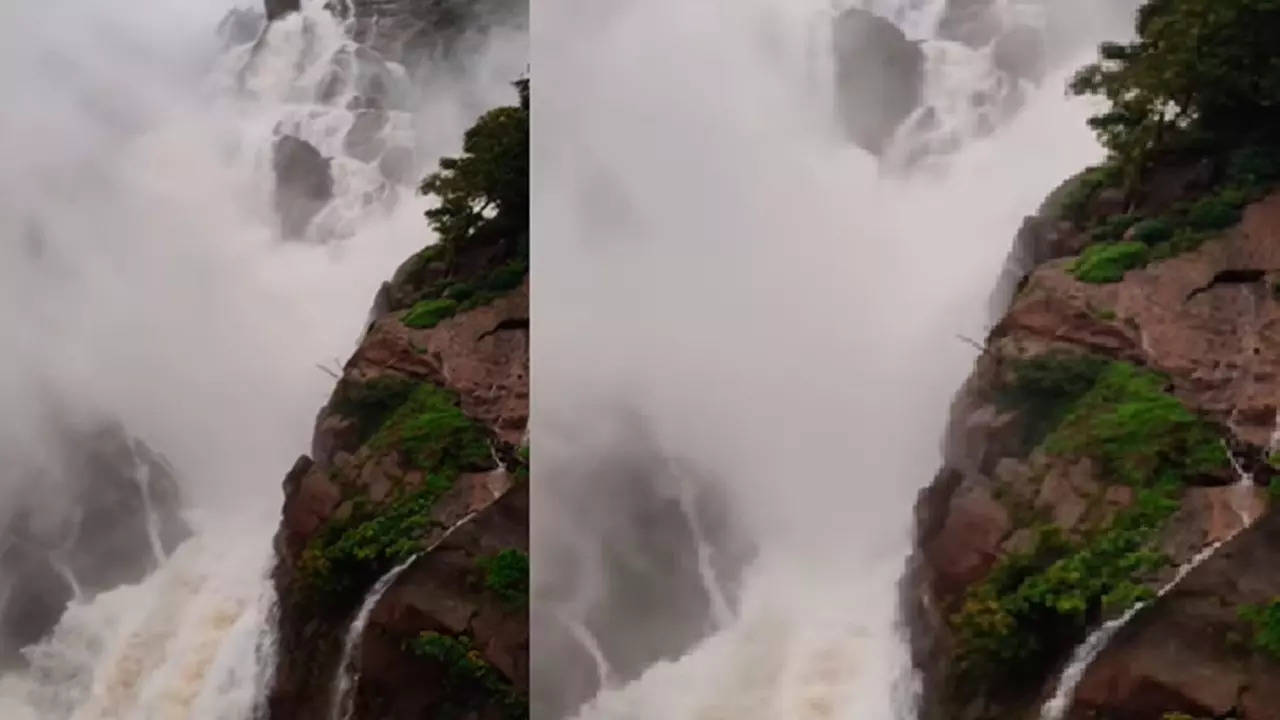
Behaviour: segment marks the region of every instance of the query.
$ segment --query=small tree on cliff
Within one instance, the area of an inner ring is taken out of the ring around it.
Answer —
[[[1248,143],[1271,144],[1280,136],[1280,0],[1149,0],[1137,14],[1137,39],[1129,43],[1104,43],[1100,48],[1100,60],[1081,69],[1068,86],[1073,93],[1103,95],[1111,107],[1089,120],[1102,142],[1124,169],[1131,184],[1149,160],[1163,150],[1189,146],[1228,149]]]
[[[529,205],[529,81],[525,79],[514,83],[520,97],[520,105],[495,108],[485,113],[465,132],[462,156],[441,158],[438,171],[429,174],[421,183],[420,192],[439,197],[440,205],[425,212],[429,222],[447,248],[480,235],[507,237],[527,233]]]

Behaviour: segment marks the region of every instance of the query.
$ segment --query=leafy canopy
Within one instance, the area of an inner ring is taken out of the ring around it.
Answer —
[[[529,87],[527,79],[515,83],[520,99],[519,105],[495,108],[482,115],[464,135],[462,156],[441,158],[438,170],[427,176],[420,185],[420,192],[440,198],[439,206],[426,211],[427,219],[445,244],[464,242],[480,233],[512,234],[527,231],[529,203]]]
[[[1155,151],[1182,145],[1208,145],[1221,149],[1280,138],[1280,42],[1280,0],[1150,0],[1139,10],[1136,23],[1137,39],[1128,43],[1105,43],[1100,46],[1100,60],[1081,69],[1069,84],[1073,93],[1099,95],[1109,100],[1109,108],[1089,121],[1106,147],[1126,170],[1126,179],[1132,183]]]

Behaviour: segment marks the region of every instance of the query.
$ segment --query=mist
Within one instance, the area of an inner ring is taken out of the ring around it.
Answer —
[[[271,664],[255,647],[269,642],[271,540],[282,506],[280,483],[296,456],[309,451],[314,419],[363,329],[376,291],[403,260],[435,240],[421,213],[430,205],[409,186],[388,189],[372,168],[349,158],[334,157],[335,199],[314,223],[327,232],[287,243],[273,205],[272,142],[279,130],[302,135],[328,155],[336,154],[351,113],[316,102],[315,84],[343,38],[340,26],[313,1],[250,43],[229,47],[216,29],[234,3],[108,0],[93,2],[7,3],[0,68],[7,109],[0,115],[0,323],[7,362],[0,379],[0,524],[24,506],[58,517],[76,511],[62,468],[75,442],[66,428],[93,429],[109,422],[162,456],[154,467],[173,471],[179,513],[194,533],[139,584],[72,601],[60,627],[25,656],[34,673],[0,676],[0,713],[7,717],[126,717],[181,708],[183,718],[244,718],[263,678],[239,677]],[[515,101],[513,82],[527,67],[528,37],[515,31],[493,33],[468,60],[421,73],[394,101],[406,110],[397,129],[416,145],[415,178],[461,146],[462,133],[482,111]],[[152,656],[138,657],[140,636],[152,637]]]
[[[1020,221],[1059,183],[1103,155],[1085,124],[1091,105],[1063,92],[1069,72],[1092,57],[1093,41],[1129,30],[1119,13],[1102,28],[1092,6],[1055,3],[1057,60],[1017,113],[986,137],[968,137],[961,150],[904,173],[885,166],[841,137],[832,110],[828,2],[615,2],[603,7],[564,0],[543,5],[533,41],[541,78],[534,140],[535,364],[534,645],[535,718],[567,717],[605,685],[580,718],[911,718],[911,688],[905,648],[895,628],[896,583],[909,547],[912,500],[936,471],[949,400],[969,370],[976,351],[957,335],[981,340],[986,331],[988,298]],[[706,548],[670,535],[679,513],[652,514],[662,502],[636,501],[636,495],[671,496],[668,457],[698,466],[701,492],[719,498],[727,518],[705,543],[723,558],[716,575],[734,601],[728,624],[681,598],[706,575],[674,569]],[[879,3],[913,32],[936,21],[938,4]],[[652,650],[644,662],[626,655],[641,626]],[[654,601],[618,613],[619,597],[639,592]],[[674,606],[690,608],[679,621],[649,622]],[[651,458],[644,474],[628,470],[637,452]],[[619,564],[634,568],[616,591]],[[618,475],[632,478],[629,492],[619,492]],[[615,532],[635,524],[650,532]]]

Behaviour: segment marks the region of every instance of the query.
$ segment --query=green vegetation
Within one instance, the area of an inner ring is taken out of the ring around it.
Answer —
[[[1212,425],[1197,416],[1165,390],[1166,381],[1155,373],[1121,362],[1112,362],[1098,378],[1094,386],[1077,400],[1059,425],[1045,440],[1045,449],[1051,453],[1093,457],[1101,461],[1104,471],[1129,485],[1149,486],[1159,479],[1184,480],[1225,470],[1228,460],[1217,433]]]
[[[1280,77],[1275,71],[1280,57],[1274,38],[1280,35],[1280,5],[1273,0],[1149,0],[1139,10],[1136,23],[1137,39],[1129,43],[1105,43],[1100,46],[1100,61],[1079,70],[1069,87],[1076,94],[1102,95],[1109,101],[1109,108],[1089,121],[1125,177],[1126,187],[1131,187],[1154,155],[1178,147],[1212,147],[1232,149],[1274,138],[1280,127]]]
[[[394,449],[403,452],[411,466],[452,478],[461,472],[482,470],[492,466],[492,456],[485,433],[481,426],[465,416],[458,407],[451,393],[430,383],[423,383],[416,388],[402,405],[390,416],[369,441],[369,446],[375,451]]]
[[[956,693],[971,695],[986,690],[1010,690],[1009,684],[1039,680],[1065,652],[1078,643],[1104,612],[1117,613],[1151,597],[1151,591],[1141,583],[1144,576],[1168,563],[1155,547],[1159,529],[1178,506],[1178,487],[1168,482],[1156,488],[1140,490],[1135,504],[1116,518],[1110,527],[1078,541],[1069,540],[1054,526],[1039,526],[1036,543],[1029,552],[1004,557],[985,580],[969,589],[958,612],[949,619],[956,641],[953,687]]]
[[[1268,495],[1272,502],[1280,502],[1280,477],[1273,477],[1268,484]]]
[[[1087,248],[1070,267],[1071,274],[1079,281],[1098,284],[1117,282],[1123,279],[1124,274],[1129,270],[1145,266],[1150,256],[1148,247],[1140,242],[1129,241],[1124,242],[1093,245]]]
[[[331,404],[332,410],[356,422],[358,442],[364,442],[379,428],[394,411],[405,403],[417,385],[415,381],[398,375],[386,375],[373,378],[364,383],[342,380]]]
[[[462,156],[441,158],[438,171],[429,174],[421,183],[420,192],[439,197],[440,205],[425,212],[428,220],[446,246],[464,242],[483,234],[508,234],[527,230],[529,201],[529,88],[527,80],[516,83],[520,98],[520,105],[495,108],[485,113],[465,132]]]
[[[444,696],[438,706],[433,709],[435,718],[442,720],[458,720],[473,716],[478,707],[495,703],[501,708],[503,720],[525,720],[528,716],[528,703],[500,673],[485,661],[466,636],[455,637],[433,632],[424,632],[406,643],[406,651],[420,658],[438,664],[443,672]]]
[[[1166,218],[1143,219],[1132,226],[1132,240],[1151,247],[1169,240],[1174,236],[1175,229],[1172,223]]]
[[[1038,445],[1051,454],[1094,457],[1108,477],[1138,488],[1135,501],[1106,527],[1090,528],[1071,538],[1053,525],[1038,525],[1032,549],[1003,557],[985,580],[970,587],[950,620],[956,642],[953,669],[953,692],[963,695],[1008,691],[1039,680],[1104,614],[1121,612],[1151,596],[1145,581],[1168,562],[1158,550],[1158,533],[1176,508],[1185,481],[1226,468],[1227,457],[1212,426],[1195,415],[1165,389],[1165,380],[1149,370],[1088,354],[1057,350],[1014,362],[998,400],[1005,408],[1016,408],[1024,425],[1026,449]]]
[[[529,584],[529,560],[527,554],[517,549],[506,549],[496,554],[477,561],[477,566],[483,575],[485,588],[499,598],[502,603],[510,609],[524,608],[528,604]]]
[[[404,324],[412,328],[418,329],[431,328],[443,320],[455,314],[459,307],[459,303],[455,299],[443,298],[437,299],[425,299],[414,305],[405,316],[403,320]]]
[[[1018,409],[1023,423],[1023,450],[1028,452],[1042,441],[1047,434],[1062,421],[1075,401],[1089,391],[1109,365],[1109,361],[1095,355],[1054,350],[1031,358],[1017,360],[1012,365],[1012,380],[1000,389],[998,401],[1005,409]]]
[[[1280,661],[1280,598],[1276,598],[1263,605],[1246,605],[1241,607],[1238,612],[1241,619],[1252,627],[1254,647]]]
[[[386,506],[375,506],[362,497],[344,520],[331,520],[303,551],[299,563],[299,581],[320,604],[336,609],[347,608],[354,604],[375,581],[397,564],[421,551],[423,539],[429,527],[429,513],[434,502],[451,487],[452,481],[434,474],[427,479],[424,488],[406,495]]]
[[[428,472],[424,487],[392,498],[389,502],[378,504],[358,495],[345,515],[334,516],[315,536],[301,554],[298,581],[321,603],[337,610],[351,606],[379,576],[399,562],[422,550],[422,543],[430,525],[430,511],[435,501],[450,488],[459,473],[490,468],[493,462],[484,430],[462,413],[451,393],[430,383],[419,383],[388,377],[344,389],[335,405],[345,415],[356,418],[369,447],[376,453],[389,450],[401,451],[410,465]]]

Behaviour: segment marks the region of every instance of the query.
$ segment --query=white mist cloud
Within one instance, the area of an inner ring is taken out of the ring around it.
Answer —
[[[599,439],[616,406],[642,413],[663,451],[692,459],[718,479],[762,557],[748,572],[739,623],[672,666],[659,666],[635,685],[606,698],[587,718],[816,718],[824,701],[842,718],[888,717],[894,663],[902,660],[893,629],[894,579],[907,550],[911,502],[936,469],[949,400],[969,369],[974,351],[954,335],[983,336],[987,296],[1019,223],[1061,179],[1101,156],[1084,122],[1088,103],[1064,98],[1065,66],[1048,78],[1015,121],[946,162],[933,176],[883,177],[871,159],[839,138],[830,110],[827,2],[616,2],[591,8],[566,0],[544,4],[534,31],[535,64],[542,82],[535,93],[534,176],[535,296],[534,383],[537,454],[534,549],[535,607],[571,593],[561,586],[578,556],[563,549],[602,541],[581,530],[633,512],[600,477],[572,471],[575,462],[619,454],[616,438]],[[826,686],[804,674],[851,621],[862,649],[838,664]],[[534,665],[535,686],[551,694],[570,685],[564,664],[544,659]],[[737,670],[766,646],[779,680],[745,677]],[[606,643],[625,620],[593,629]],[[534,628],[536,638],[559,632],[550,624]]]

